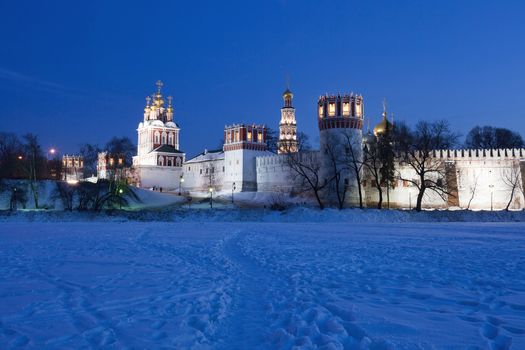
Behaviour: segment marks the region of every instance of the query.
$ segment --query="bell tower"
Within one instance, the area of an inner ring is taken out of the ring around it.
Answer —
[[[297,131],[297,127],[295,115],[295,109],[292,104],[293,98],[293,94],[288,88],[282,95],[284,101],[284,105],[281,109],[281,118],[279,126],[278,154],[287,153],[293,153],[298,151]]]

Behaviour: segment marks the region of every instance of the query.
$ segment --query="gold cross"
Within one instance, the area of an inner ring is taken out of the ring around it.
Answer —
[[[162,81],[160,80],[159,79],[156,83],[157,89],[158,87],[158,92],[159,94],[163,85]]]

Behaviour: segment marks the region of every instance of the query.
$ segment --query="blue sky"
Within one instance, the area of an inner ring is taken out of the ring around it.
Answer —
[[[525,2],[521,1],[268,1],[166,1],[144,2],[92,1],[2,1],[0,7],[0,130],[20,133],[33,132],[39,134],[45,147],[55,146],[63,153],[75,153],[82,142],[103,144],[112,136],[129,136],[136,143],[136,128],[141,119],[146,96],[154,91],[156,80],[163,79],[165,93],[174,96],[175,119],[181,126],[181,147],[190,157],[205,148],[217,148],[225,124],[237,122],[262,123],[277,129],[287,75],[294,93],[299,129],[309,134],[314,144],[318,138],[315,111],[317,97],[326,92],[356,92],[364,95],[366,116],[376,123],[380,118],[382,98],[386,98],[396,119],[413,123],[421,119],[448,119],[456,130],[465,134],[472,126],[485,124],[507,127],[525,135],[525,29],[523,18]]]

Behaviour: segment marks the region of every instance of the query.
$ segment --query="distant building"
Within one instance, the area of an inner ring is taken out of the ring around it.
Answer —
[[[78,155],[64,155],[62,158],[62,180],[67,181],[79,181],[83,179],[84,163],[83,157]]]

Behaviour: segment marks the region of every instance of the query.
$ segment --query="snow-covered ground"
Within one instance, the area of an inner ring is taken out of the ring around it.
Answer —
[[[481,349],[525,349],[525,223],[354,223],[329,221],[304,223],[298,222],[113,222],[100,220],[93,222],[27,222],[5,218],[0,223],[0,348],[92,348],[263,349]]]

